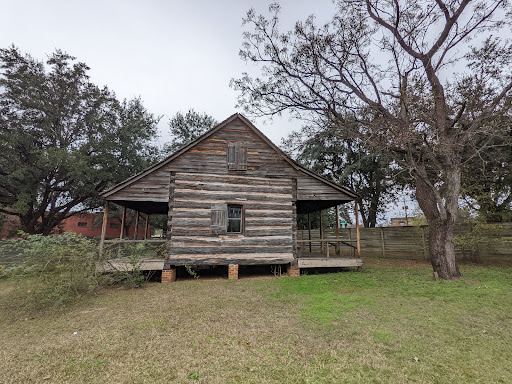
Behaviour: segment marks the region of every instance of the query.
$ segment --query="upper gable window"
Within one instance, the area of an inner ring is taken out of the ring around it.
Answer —
[[[247,170],[247,144],[240,142],[228,142],[227,160],[228,170]]]

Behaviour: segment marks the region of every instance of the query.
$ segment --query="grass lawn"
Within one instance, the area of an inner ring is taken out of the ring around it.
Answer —
[[[368,260],[366,271],[279,278],[244,279],[238,281],[216,280],[188,280],[170,284],[151,283],[144,289],[129,290],[121,288],[104,291],[69,307],[29,313],[16,305],[12,281],[0,280],[0,383],[83,383],[201,382],[207,383],[512,383],[512,268],[461,266],[465,279],[457,282],[433,282],[429,265],[398,261]]]

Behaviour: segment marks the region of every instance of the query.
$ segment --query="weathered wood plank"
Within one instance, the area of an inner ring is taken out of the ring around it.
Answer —
[[[204,238],[200,240],[195,240],[190,238],[186,238],[183,240],[173,238],[173,240],[169,246],[174,247],[203,247],[212,246],[217,248],[220,247],[246,246],[253,247],[276,246],[279,247],[292,246],[293,243],[291,238],[285,240],[281,239],[271,240],[273,239],[259,240],[254,240],[254,238],[244,236],[238,239],[240,241],[232,241],[228,240],[218,241],[209,241]],[[217,240],[216,238],[212,237],[211,240]]]
[[[181,203],[177,206],[185,206],[189,205],[192,207],[205,206],[218,203],[226,203],[226,201],[233,203],[239,202],[249,206],[262,206],[267,207],[272,205],[275,206],[279,206],[281,209],[292,206],[292,202],[284,199],[278,200],[271,199],[255,200],[249,200],[243,197],[234,197],[234,195],[230,195],[228,198],[222,199],[217,196],[215,199],[205,199],[201,201],[191,199],[187,194],[186,196],[176,196],[174,200],[175,203]]]
[[[253,201],[241,200],[246,210],[260,209],[263,210],[279,210],[277,211],[287,210],[292,211],[292,204],[287,202],[283,203],[268,203],[265,201]],[[212,203],[219,203],[224,202],[219,200],[205,201],[194,201],[186,199],[181,199],[177,200],[174,200],[172,207],[174,209],[178,209],[185,210],[190,208],[195,209],[209,209]]]
[[[176,186],[176,197],[184,197],[188,196],[200,200],[205,198],[203,197],[213,197],[219,199],[230,199],[234,196],[240,196],[241,194],[227,185],[226,189],[217,191],[205,189],[187,189]],[[245,199],[266,199],[264,200],[270,199],[273,201],[291,201],[292,197],[291,193],[287,194],[260,192],[244,192],[243,195]]]
[[[227,242],[241,243],[245,242],[250,243],[260,241],[288,241],[292,239],[289,235],[275,236],[261,236],[249,237],[242,235],[220,235],[213,237],[208,237],[198,236],[194,235],[182,236],[173,236],[173,240],[180,241],[216,243]]]
[[[298,264],[299,268],[319,268],[326,267],[324,268],[341,267],[359,267],[363,265],[363,259],[338,258],[298,258]]]
[[[166,268],[169,266],[180,266],[187,265],[191,266],[198,265],[227,265],[231,264],[248,265],[284,264],[287,264],[293,261],[294,259],[292,254],[256,254],[251,253],[247,254],[229,254],[201,255],[190,254],[185,256],[185,254],[174,257],[169,257],[165,263]]]
[[[96,263],[96,271],[102,273],[106,272],[123,271],[133,271],[133,264],[128,261],[124,259],[112,259]],[[144,271],[148,271],[163,270],[165,261],[162,259],[147,259],[142,261],[140,265],[140,269]]]
[[[184,246],[182,247],[174,246],[172,242],[168,248],[171,256],[174,255],[193,254],[197,255],[206,254],[244,254],[249,253],[256,255],[271,253],[279,254],[284,253],[292,253],[292,246],[267,246],[263,245],[253,246],[230,246],[226,245],[214,247],[210,246],[198,246],[200,247]]]

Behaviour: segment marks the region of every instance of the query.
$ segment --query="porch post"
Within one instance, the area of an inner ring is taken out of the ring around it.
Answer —
[[[323,240],[324,239],[323,222],[322,214],[322,210],[319,211],[320,215],[320,235],[321,253],[323,253],[325,248]]]
[[[355,209],[356,227],[356,232],[357,250],[357,254],[359,258],[361,257],[360,246],[360,239],[359,220],[358,206],[358,202],[359,201],[355,200]]]
[[[134,240],[137,240],[138,233],[139,219],[139,211],[136,211],[135,225],[134,234]]]
[[[124,232],[124,228],[126,216],[126,208],[127,207],[123,206],[122,218],[121,222],[121,226],[119,239],[122,240],[123,238]]]
[[[336,227],[335,225],[336,231],[336,239],[337,239],[335,251],[336,255],[339,255],[340,253],[339,233],[340,228],[339,215],[339,205],[336,205]]]
[[[311,234],[311,224],[310,213],[308,213],[308,225],[309,241],[309,248],[310,254],[312,251]]]
[[[148,231],[149,227],[149,214],[146,215],[145,229],[144,236],[144,240],[148,239],[147,238]]]
[[[101,236],[99,252],[101,257],[103,254],[104,241],[105,241],[107,225],[108,217],[108,211],[109,203],[107,200],[105,203],[103,219]]]

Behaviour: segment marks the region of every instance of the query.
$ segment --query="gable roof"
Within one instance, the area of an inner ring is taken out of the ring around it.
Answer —
[[[211,136],[238,118],[268,145],[282,157],[282,159],[289,163],[291,167],[308,175],[340,191],[355,200],[359,199],[359,195],[353,191],[327,179],[309,170],[292,159],[287,155],[269,139],[245,117],[239,113],[235,113],[225,120],[196,139],[161,161],[147,168],[141,172],[103,191],[100,195],[106,198],[107,197],[132,184],[151,173],[166,165],[186,152],[190,149]]]

